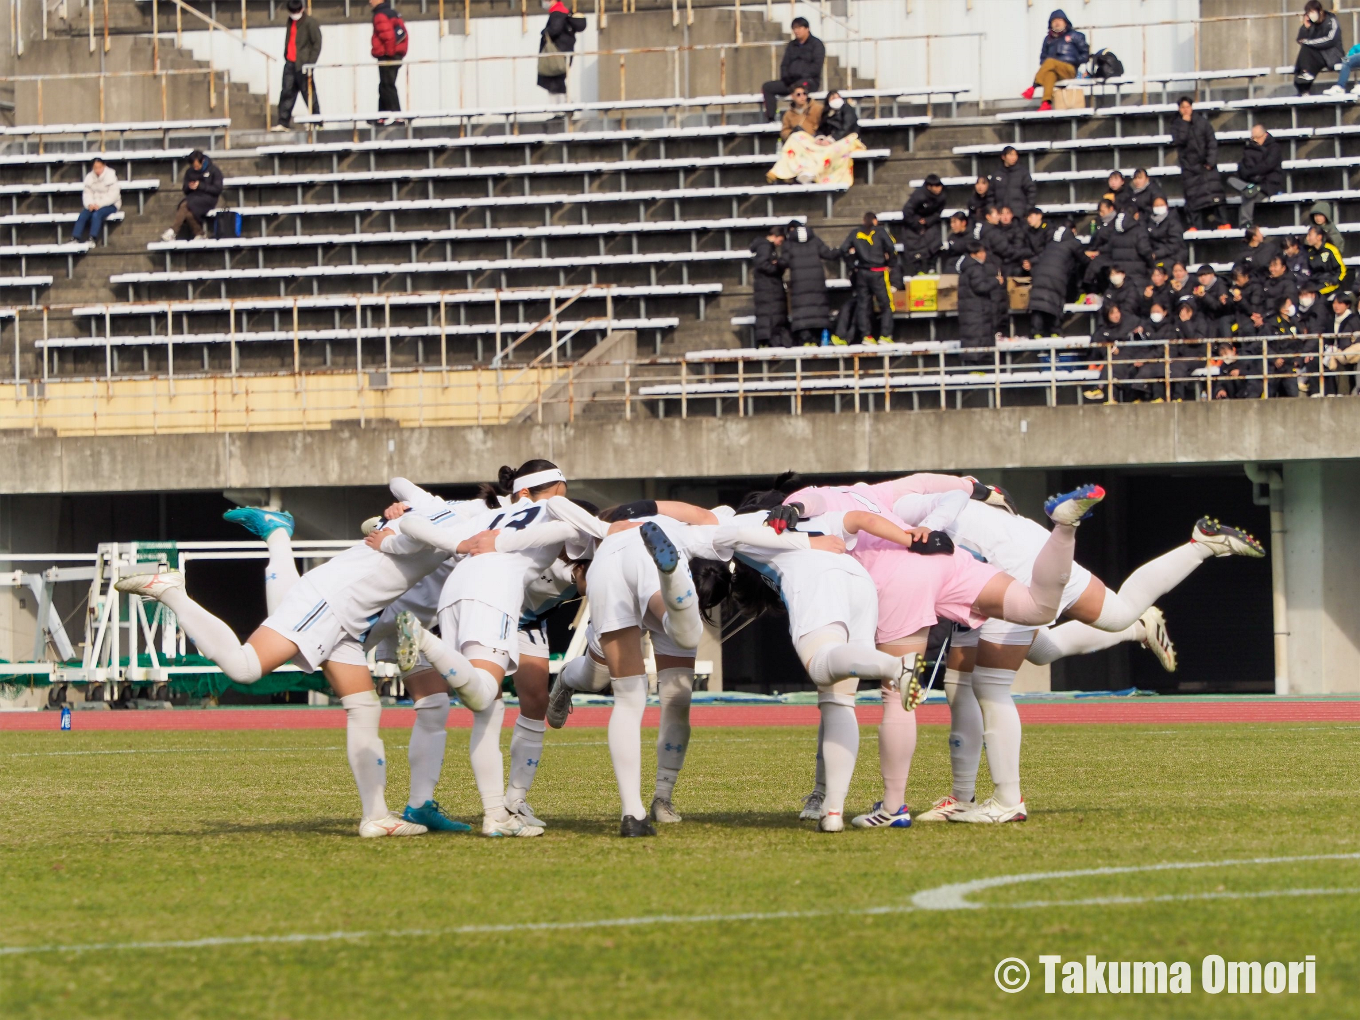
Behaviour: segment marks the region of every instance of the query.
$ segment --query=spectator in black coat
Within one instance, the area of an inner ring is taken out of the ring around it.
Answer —
[[[1306,282],[1300,286],[1297,310],[1297,334],[1318,335],[1329,331],[1333,317],[1327,301],[1320,299],[1317,286],[1311,282]],[[1300,339],[1299,344],[1299,356],[1296,360],[1300,388],[1313,392],[1318,392],[1319,380],[1317,376],[1318,355],[1322,347],[1317,339]]]
[[[1221,219],[1220,213],[1225,202],[1225,194],[1217,166],[1217,142],[1213,126],[1204,115],[1194,112],[1192,99],[1183,95],[1178,102],[1178,116],[1172,120],[1170,128],[1172,143],[1177,149],[1186,209],[1191,229],[1205,229],[1209,223],[1216,227]]]
[[[1027,257],[1029,253],[1029,238],[1026,225],[1009,205],[1002,205],[998,211],[998,226],[1005,239],[1005,250],[1003,258],[1002,271],[1008,277],[1025,275],[1027,271]]]
[[[1083,281],[1089,286],[1098,286],[1102,274],[1117,269],[1131,278],[1135,290],[1140,290],[1146,281],[1154,261],[1151,243],[1148,233],[1137,221],[1137,212],[1117,213],[1112,221],[1101,228],[1093,238],[1088,250],[1097,252],[1096,257],[1089,262]]]
[[[1279,307],[1281,302],[1287,297],[1292,301],[1297,301],[1298,293],[1298,284],[1293,274],[1289,272],[1285,255],[1281,252],[1276,252],[1271,258],[1268,264],[1267,276],[1262,285],[1267,309],[1272,315]]]
[[[554,0],[549,8],[548,21],[541,33],[539,53],[547,53],[549,41],[559,54],[569,54],[574,51],[576,35],[587,28],[586,18],[574,16],[569,8],[559,0]],[[539,74],[536,83],[557,101],[565,101],[567,89],[565,68],[569,65],[571,58],[567,57],[562,65],[562,74]],[[551,54],[546,58],[540,58],[540,65],[544,66],[551,58]]]
[[[1013,237],[1002,224],[1001,209],[996,206],[988,206],[983,209],[983,216],[981,220],[973,223],[971,230],[972,238],[982,244],[987,251],[990,267],[1002,273],[1007,273],[1007,267],[1016,261],[1012,249]]]
[[[787,267],[780,259],[785,230],[781,227],[772,227],[765,238],[758,239],[751,244],[753,277],[753,291],[756,321],[754,333],[757,347],[792,347],[785,285],[783,277]]]
[[[804,222],[792,221],[786,228],[786,235],[781,247],[781,261],[788,267],[789,319],[795,342],[802,345],[819,345],[823,331],[829,331],[831,319],[824,262],[840,261],[839,251],[828,246]]]
[[[1156,263],[1151,270],[1150,281],[1143,288],[1140,296],[1139,315],[1145,318],[1150,314],[1151,306],[1155,303],[1166,309],[1173,303],[1169,283],[1170,276],[1167,267]]]
[[[1112,304],[1118,304],[1127,315],[1137,315],[1143,299],[1141,284],[1129,279],[1121,267],[1115,266],[1110,269],[1107,286],[1102,295],[1102,306],[1107,307]]]
[[[1150,178],[1146,169],[1138,168],[1135,172],[1130,183],[1130,191],[1133,202],[1140,212],[1140,217],[1144,223],[1148,222],[1156,198],[1160,196],[1164,197],[1164,192],[1160,184]]]
[[[810,93],[819,91],[825,57],[825,48],[822,41],[811,35],[809,22],[804,17],[796,17],[791,24],[793,38],[787,46],[781,63],[780,78],[774,81],[765,82],[762,87],[766,120],[773,121],[778,119],[777,104],[779,97],[791,94],[795,86],[801,85]]]
[[[828,94],[820,124],[816,132],[817,136],[825,136],[840,140],[858,131],[858,116],[854,106],[837,91],[833,90]]]
[[[997,205],[996,196],[992,193],[990,185],[990,178],[981,175],[977,180],[967,202],[967,212],[970,223],[976,223],[982,220],[986,209]]]
[[[950,216],[948,236],[938,252],[941,273],[959,274],[961,267],[961,260],[967,257],[969,245],[974,242],[966,214],[961,211],[956,211]]]
[[[932,173],[926,177],[922,185],[914,191],[903,206],[902,237],[903,251],[902,255],[903,271],[906,276],[929,272],[939,248],[939,227],[945,203],[943,185],[938,175]]]
[[[1284,238],[1282,246],[1282,252],[1285,264],[1297,285],[1309,277],[1311,270],[1308,254],[1304,249],[1299,238],[1291,235]]]
[[[1147,399],[1151,396],[1151,386],[1140,378],[1146,371],[1146,362],[1139,360],[1146,353],[1142,343],[1131,343],[1143,340],[1147,326],[1137,315],[1127,314],[1118,304],[1103,308],[1100,325],[1096,327],[1092,337],[1093,344],[1108,348],[1099,354],[1108,364],[1109,370],[1102,375],[1101,383],[1083,391],[1083,397],[1093,401],[1107,401],[1111,377],[1116,382],[1115,395],[1119,402]]]
[[[1249,318],[1254,314],[1264,314],[1268,308],[1263,285],[1255,279],[1248,264],[1240,262],[1234,265],[1232,283],[1228,290],[1231,312],[1238,321]]]
[[[1177,311],[1179,343],[1171,347],[1172,364],[1170,370],[1172,382],[1172,399],[1195,399],[1195,371],[1207,367],[1212,351],[1211,341],[1218,336],[1217,326],[1201,311],[1195,299],[1183,297],[1178,304]]]
[[[1345,58],[1346,54],[1340,23],[1335,14],[1324,10],[1320,0],[1306,0],[1301,26],[1296,38],[1300,48],[1294,69],[1294,83],[1298,95],[1309,94],[1318,74],[1323,71],[1337,68]]]
[[[1252,226],[1246,230],[1245,247],[1238,252],[1235,261],[1247,265],[1258,282],[1262,282],[1268,274],[1268,267],[1271,259],[1282,251],[1278,243],[1264,234],[1260,227]]]
[[[1269,381],[1266,390],[1269,397],[1299,397],[1298,372],[1298,355],[1302,352],[1303,344],[1298,338],[1297,308],[1294,299],[1287,297],[1280,301],[1276,314],[1267,318],[1260,332],[1263,339],[1262,350]]]
[[[1184,262],[1178,260],[1172,264],[1170,278],[1168,286],[1173,302],[1179,299],[1182,295],[1191,293],[1196,285],[1194,278],[1190,276]]]
[[[1184,263],[1188,257],[1188,248],[1184,239],[1184,225],[1177,211],[1171,208],[1164,195],[1158,194],[1155,199],[1145,222],[1140,215],[1140,221],[1145,223],[1151,245],[1154,264],[1160,264],[1168,267],[1175,262]]]
[[[1220,318],[1230,313],[1231,297],[1226,286],[1218,277],[1212,265],[1207,263],[1199,267],[1197,275],[1197,284],[1192,293],[1197,299],[1197,310],[1210,320],[1216,322]]]
[[[1068,224],[1063,223],[1052,229],[1048,235],[1046,244],[1036,258],[1032,260],[1029,309],[1032,336],[1057,335],[1071,280],[1082,258],[1083,247]]]
[[[963,262],[958,287],[959,333],[963,348],[993,346],[1008,306],[1007,292],[1001,273],[990,263],[986,246],[975,242]],[[965,357],[965,361],[978,359]]]
[[[1326,380],[1326,392],[1330,395],[1358,392],[1352,388],[1354,366],[1360,362],[1360,316],[1353,311],[1354,298],[1349,294],[1339,291],[1332,296],[1330,304],[1331,313],[1325,332],[1335,336],[1328,346],[1329,356],[1326,365],[1329,374]]]
[[[1037,258],[1046,246],[1051,232],[1051,228],[1041,209],[1034,207],[1028,210],[1025,215],[1025,226],[1022,236],[1022,254],[1021,269],[1025,275],[1029,275]]]
[[[1128,211],[1135,206],[1134,195],[1123,174],[1118,170],[1114,170],[1107,177],[1107,188],[1104,196],[1112,201],[1117,214]]]
[[[1037,188],[1026,166],[1021,162],[1017,150],[1012,146],[1006,146],[1001,155],[1001,167],[987,177],[989,185],[988,193],[997,206],[1008,205],[1019,214],[1034,206]]]
[[[851,265],[856,307],[856,340],[862,339],[865,344],[891,343],[893,336],[893,312],[892,289],[889,278],[897,263],[896,243],[889,230],[879,223],[874,213],[865,212],[860,226],[850,231],[840,248],[841,257]],[[873,313],[875,304],[880,308],[877,329],[874,333]]]
[[[162,235],[162,240],[169,242],[178,239],[187,239],[203,234],[207,216],[216,208],[224,186],[224,180],[221,168],[200,150],[194,150],[189,157],[189,164],[184,173],[182,188],[184,197],[178,205],[171,226]]]
[[[1239,227],[1246,228],[1253,224],[1255,203],[1260,197],[1268,197],[1282,192],[1286,184],[1282,168],[1283,149],[1260,123],[1253,125],[1250,138],[1245,144],[1237,172],[1227,178],[1227,185],[1243,196],[1239,216]]]

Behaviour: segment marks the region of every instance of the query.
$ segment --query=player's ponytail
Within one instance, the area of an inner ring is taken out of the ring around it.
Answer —
[[[499,497],[510,496],[516,491],[515,486],[516,480],[540,472],[558,470],[556,464],[544,459],[531,459],[523,464],[517,469],[508,465],[503,465],[499,468],[497,479],[494,483],[484,483],[478,486],[478,498],[483,499],[490,508],[498,508],[501,504]],[[529,487],[528,492],[533,496],[557,483],[557,479]]]
[[[732,589],[731,574],[729,564],[707,559],[696,558],[689,561],[690,569],[698,599],[701,614],[710,624],[714,623],[712,612],[730,597]]]
[[[795,471],[787,471],[777,476],[774,481],[773,488],[780,491],[786,495],[805,487],[805,483],[799,473]]]

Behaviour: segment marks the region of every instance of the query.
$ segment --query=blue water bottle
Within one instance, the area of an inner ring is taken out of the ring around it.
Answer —
[[[821,347],[830,346],[830,333],[829,329],[823,329],[821,336]]]
[[[72,727],[72,713],[69,705],[63,705],[61,710],[60,723],[60,729],[63,731],[70,731]]]

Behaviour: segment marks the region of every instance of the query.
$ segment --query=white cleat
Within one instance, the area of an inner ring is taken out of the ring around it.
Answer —
[[[909,828],[912,823],[910,812],[906,805],[901,806],[896,812],[888,812],[881,802],[875,802],[869,813],[856,816],[852,819],[852,825],[857,828]]]
[[[994,824],[1010,822],[1024,822],[1027,818],[1027,812],[1023,798],[1017,806],[1009,807],[1000,804],[994,797],[990,797],[980,804],[972,806],[951,816],[948,820],[954,822]]]
[[[1265,554],[1264,547],[1249,533],[1223,524],[1215,519],[1202,516],[1193,527],[1191,542],[1206,547],[1217,557],[1237,555],[1253,558],[1263,558]]]
[[[953,816],[969,809],[973,804],[960,802],[950,794],[935,801],[929,810],[917,814],[914,820],[918,822],[949,821]]]
[[[560,674],[550,693],[546,717],[549,726],[558,730],[564,726],[573,709],[572,696],[574,692],[565,683]]]
[[[398,638],[396,654],[398,667],[403,674],[411,673],[418,664],[420,653],[421,624],[411,611],[401,611],[396,615],[395,622]]]
[[[366,537],[374,531],[378,530],[386,526],[386,521],[384,517],[380,516],[375,516],[367,519],[361,524],[360,529],[362,535]]]
[[[649,817],[653,822],[660,824],[669,824],[680,823],[684,818],[676,811],[671,800],[655,796],[650,806]]]
[[[1145,629],[1145,639],[1140,643],[1155,656],[1165,671],[1169,673],[1175,672],[1177,664],[1175,649],[1167,631],[1164,615],[1160,609],[1153,605],[1139,618]]]
[[[362,820],[359,829],[359,835],[363,838],[374,838],[394,836],[411,836],[424,834],[428,832],[428,828],[424,825],[407,821],[393,813],[389,813],[385,818]]]
[[[513,806],[507,804],[507,808],[513,817],[517,818],[528,826],[542,829],[546,828],[547,823],[536,816],[526,799]]]
[[[824,792],[815,790],[803,798],[803,806],[799,816],[800,820],[808,820],[817,821],[822,817],[822,808],[824,801]]]
[[[1076,526],[1091,515],[1095,506],[1101,502],[1107,493],[1100,485],[1088,484],[1068,492],[1053,496],[1045,501],[1044,508],[1047,515],[1055,524]]]
[[[828,812],[819,816],[817,831],[832,833],[844,831],[844,822],[842,812]]]
[[[161,240],[168,243],[172,242],[176,239],[176,235],[174,229],[167,229],[161,233]]]
[[[926,661],[924,655],[912,652],[901,657],[901,672],[897,678],[889,683],[889,689],[899,692],[904,711],[912,712],[925,700],[928,691],[921,681],[925,678]]]
[[[169,569],[163,572],[148,574],[133,574],[119,579],[113,586],[120,592],[159,600],[163,592],[173,589],[182,589],[185,583],[182,573],[177,570]]]
[[[541,826],[529,824],[522,818],[514,814],[508,814],[506,818],[502,820],[495,819],[489,815],[484,815],[482,826],[482,835],[489,837],[534,837],[542,835],[544,830]]]

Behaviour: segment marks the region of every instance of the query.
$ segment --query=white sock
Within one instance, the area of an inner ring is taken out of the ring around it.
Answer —
[[[905,710],[897,691],[883,691],[883,717],[879,727],[880,770],[884,785],[883,807],[890,812],[894,812],[903,805],[910,766],[917,740],[916,714]]]
[[[183,588],[170,588],[163,592],[160,601],[175,613],[180,625],[202,654],[216,663],[231,680],[241,684],[249,684],[258,681],[262,675],[262,668],[254,648],[248,644],[243,644],[227,624],[200,606],[186,594]]]
[[[1086,654],[1107,649],[1124,642],[1143,642],[1147,634],[1141,621],[1136,621],[1132,626],[1117,632],[1101,630],[1076,621],[1072,621],[1055,627],[1039,630],[1027,656],[1028,661],[1041,665],[1048,664],[1060,658],[1072,655]]]
[[[825,763],[826,784],[823,805],[823,813],[842,813],[856,762],[859,744],[859,729],[853,704],[846,704],[836,701],[823,701],[819,704],[820,716],[819,732],[824,734],[821,756]]]
[[[503,700],[497,698],[490,706],[474,713],[469,752],[474,779],[483,804],[484,813],[498,820],[506,819],[504,764],[500,741],[505,706]]]
[[[814,792],[825,795],[826,785],[826,772],[823,746],[825,734],[825,724],[824,719],[819,718],[814,777]]]
[[[524,801],[533,783],[542,755],[546,721],[528,718],[521,712],[512,731],[510,746],[510,774],[504,802],[512,809]]]
[[[1098,629],[1118,632],[1129,627],[1164,594],[1180,583],[1212,554],[1205,546],[1195,543],[1187,543],[1140,566],[1124,581],[1117,594],[1107,589],[1101,612],[1094,625]]]
[[[1026,586],[1017,581],[1008,586],[1003,595],[1003,617],[1006,621],[1028,626],[1043,626],[1053,621],[1059,610],[1064,589],[1070,578],[1075,542],[1076,526],[1055,523],[1047,540],[1036,556],[1032,568],[1030,585]]]
[[[589,654],[584,654],[566,663],[559,675],[559,681],[571,690],[586,693],[597,693],[609,685],[608,669],[604,664],[596,662]]]
[[[612,679],[614,703],[608,726],[608,743],[622,804],[622,815],[641,819],[648,815],[641,798],[641,724],[646,705],[647,679],[646,674]]]
[[[499,689],[499,683],[494,676],[487,671],[476,667],[461,653],[422,627],[420,631],[419,645],[421,652],[432,667],[438,671],[464,704],[475,712],[489,706]]]
[[[679,648],[696,649],[702,636],[702,620],[696,600],[686,607],[681,609],[667,608],[662,618],[662,626],[664,631]]]
[[[1010,691],[1016,671],[980,666],[973,670],[972,687],[981,711],[984,726],[983,733],[990,772],[995,786],[994,797],[1004,806],[1015,806],[1021,802],[1020,774],[1021,723]]]
[[[947,668],[944,679],[944,686],[950,709],[950,735],[949,739],[952,780],[951,796],[963,803],[971,802],[975,796],[976,780],[981,758],[984,725],[982,713],[972,686],[972,674]]]
[[[657,745],[657,767],[655,796],[670,801],[683,764],[690,739],[691,727],[689,718],[694,674],[693,668],[673,667],[658,671],[658,694],[660,702],[660,718]]]
[[[902,659],[866,646],[845,643],[822,646],[812,657],[808,665],[809,674],[815,683],[824,686],[846,679],[855,678],[883,681],[894,681],[902,674]]]
[[[267,611],[272,615],[280,604],[287,593],[299,578],[291,544],[291,537],[284,528],[275,528],[265,539],[269,552],[269,557],[265,572],[265,588]]]
[[[412,728],[408,750],[408,759],[410,767],[410,797],[407,803],[414,808],[419,808],[432,799],[442,769],[447,739],[447,722],[450,712],[450,697],[446,692],[441,692],[418,699],[414,704],[416,718]]]
[[[363,820],[384,819],[389,813],[385,800],[386,764],[384,746],[379,734],[381,715],[381,703],[375,691],[370,690],[340,698],[347,714],[347,755],[361,799]]]

